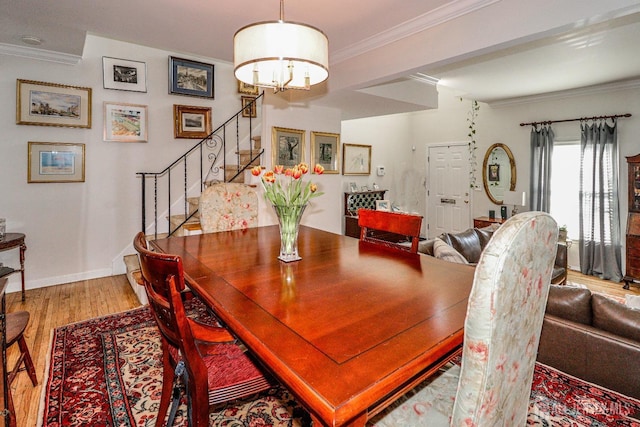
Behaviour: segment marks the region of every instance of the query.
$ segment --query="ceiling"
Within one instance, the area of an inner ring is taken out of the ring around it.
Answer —
[[[499,102],[593,86],[640,80],[640,3],[636,0],[589,0],[591,7],[578,0],[563,0],[563,4],[584,5],[585,12],[567,12],[550,0],[402,0],[402,8],[396,0],[286,0],[285,20],[307,23],[323,30],[328,35],[330,46],[330,76],[327,84],[307,95],[317,103],[342,109],[344,119],[418,110],[437,107],[434,83],[451,88],[460,96],[486,102]],[[92,34],[185,54],[233,62],[232,42],[235,31],[249,23],[279,19],[278,0],[135,0],[88,1],[84,0],[0,0],[0,54],[31,56],[73,62],[81,59],[86,35]],[[549,16],[547,25],[520,20],[519,13],[530,14],[526,8],[547,5],[559,9],[551,16],[538,11],[539,18]],[[43,42],[36,47],[25,44],[22,36],[35,36]],[[421,34],[430,35],[431,44],[422,43]],[[484,27],[473,28],[488,19],[495,19]],[[290,100],[298,100],[306,95],[295,94]],[[376,55],[376,67],[372,66],[371,55]]]

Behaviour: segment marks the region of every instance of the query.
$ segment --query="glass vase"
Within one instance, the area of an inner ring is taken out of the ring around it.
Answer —
[[[298,233],[300,221],[306,205],[273,205],[279,222],[280,236],[280,252],[278,258],[285,262],[289,262],[296,261],[301,259],[298,252]]]

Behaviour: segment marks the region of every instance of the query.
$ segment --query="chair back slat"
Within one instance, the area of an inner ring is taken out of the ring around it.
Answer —
[[[361,228],[360,240],[380,244],[415,253],[417,252],[423,216],[367,209],[360,209],[358,212],[358,223]],[[407,237],[411,242],[411,246],[403,245],[376,237],[375,230],[385,232]]]

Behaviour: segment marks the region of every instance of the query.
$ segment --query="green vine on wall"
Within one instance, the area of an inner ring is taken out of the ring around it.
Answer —
[[[476,135],[476,119],[480,108],[479,103],[475,100],[471,100],[471,109],[468,114],[467,120],[468,124],[468,130],[469,144],[468,142],[470,169],[469,176],[470,188],[476,189],[477,156],[476,155],[477,150]],[[459,101],[464,101],[461,97]]]

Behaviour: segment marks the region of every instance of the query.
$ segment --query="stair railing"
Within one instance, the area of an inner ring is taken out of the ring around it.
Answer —
[[[261,156],[265,149],[253,147],[253,118],[251,112],[257,110],[257,101],[265,94],[263,92],[247,105],[166,167],[161,172],[136,172],[141,178],[141,230],[157,239],[159,232],[165,232],[164,227],[159,231],[159,212],[166,214],[167,222],[166,233],[171,236],[191,219],[198,210],[189,211],[189,190],[198,196],[215,177],[222,175],[222,181],[232,181],[242,174]],[[152,213],[153,233],[147,233],[148,204],[148,186],[151,186],[153,194]],[[249,162],[243,165],[240,161],[241,142],[246,140],[249,144]],[[234,173],[227,180],[227,172],[230,164],[227,160],[230,152],[235,154],[236,158]],[[181,221],[172,229],[171,217],[180,215]],[[166,194],[166,198],[159,195]]]

